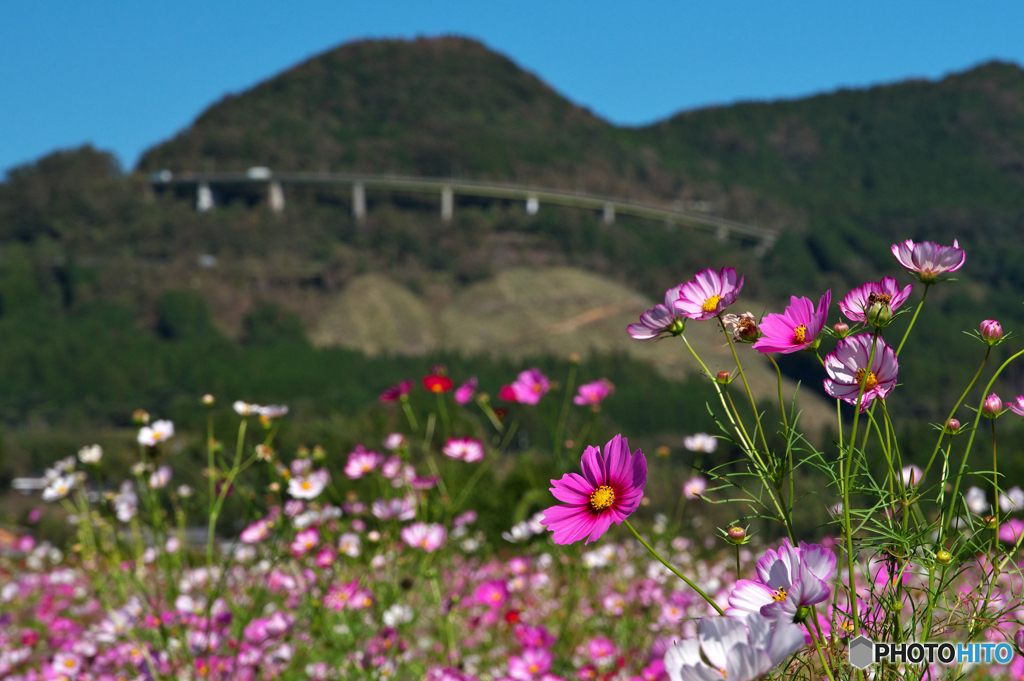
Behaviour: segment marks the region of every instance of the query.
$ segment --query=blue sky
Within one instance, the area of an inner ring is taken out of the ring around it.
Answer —
[[[747,0],[590,2],[528,0],[320,2],[181,0],[172,3],[105,0],[77,1],[37,0],[3,4],[0,20],[0,171],[58,149],[88,143],[113,151],[129,169],[142,151],[187,126],[202,110],[228,93],[239,92],[306,58],[349,40],[368,37],[407,37],[453,33],[478,38],[541,77],[567,97],[615,123],[637,125],[664,118],[680,110],[750,99],[776,99],[916,77],[934,78],[995,58],[1024,64],[1024,3],[993,0],[982,4],[946,1],[768,2]]]

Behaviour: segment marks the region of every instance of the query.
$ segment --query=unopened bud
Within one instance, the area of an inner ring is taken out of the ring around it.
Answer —
[[[890,305],[887,301],[875,301],[870,303],[866,311],[865,316],[867,321],[875,326],[882,327],[886,326],[892,319],[892,311]]]
[[[727,540],[733,544],[741,544],[746,538],[746,533],[744,528],[736,526],[732,526],[727,532]]]
[[[982,415],[990,419],[994,419],[999,417],[1003,410],[1003,403],[997,394],[993,393],[986,398],[982,406]]]
[[[132,417],[133,422],[138,425],[145,425],[149,423],[150,417],[149,413],[142,409],[138,409],[133,412]]]
[[[655,451],[656,455],[663,458],[670,456],[670,447],[662,445],[658,447]]]
[[[961,427],[961,423],[956,418],[952,418],[947,421],[946,428],[946,433],[954,434],[958,432]]]
[[[737,323],[735,334],[738,340],[745,342],[755,342],[760,336],[760,331],[755,321],[751,318],[742,317]]]
[[[841,339],[844,338],[849,334],[850,330],[849,326],[846,323],[840,322],[835,324],[832,328],[834,333],[836,337]]]
[[[579,364],[581,360],[580,354],[576,352],[572,352],[569,356],[570,363],[575,364]]]
[[[941,550],[936,553],[936,560],[938,564],[943,565],[947,565],[952,561],[952,556],[950,552],[946,550]]]
[[[982,322],[979,327],[979,332],[982,339],[989,345],[995,345],[1003,338],[1003,332],[999,321],[989,319]]]
[[[727,385],[731,382],[732,378],[731,372],[723,371],[718,373],[715,380],[719,383]]]
[[[320,445],[315,445],[312,451],[312,457],[314,461],[322,461],[326,459],[326,454],[324,448]]]
[[[997,517],[993,515],[988,515],[990,516],[985,516],[983,520],[985,525],[986,529],[996,529],[999,523]]]
[[[211,394],[205,394],[201,399],[202,403],[207,406],[212,406],[215,402],[215,397]]]

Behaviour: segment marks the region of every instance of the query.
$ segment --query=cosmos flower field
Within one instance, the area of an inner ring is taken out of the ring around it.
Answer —
[[[731,268],[701,271],[625,330],[638,342],[673,340],[663,351],[684,351],[715,389],[717,433],[687,436],[685,447],[701,455],[676,495],[694,503],[727,504],[735,521],[697,536],[658,514],[652,521],[637,513],[647,494],[648,455],[629,444],[629,432],[598,443],[564,430],[566,409],[588,410],[596,416],[615,388],[606,380],[561,386],[537,369],[524,371],[488,398],[473,377],[449,377],[442,368],[387,389],[379,399],[404,418],[407,428],[356,447],[332,476],[322,449],[279,452],[274,440],[288,407],[233,402],[237,432],[207,436],[206,488],[177,484],[167,461],[175,424],[137,412],[139,460],[124,480],[101,475],[102,449],[92,444],[54,465],[39,482],[40,503],[54,504],[75,534],[65,546],[43,541],[27,524],[0,556],[0,679],[427,679],[431,681],[679,680],[1024,678],[1021,544],[1024,539],[1024,491],[999,475],[998,419],[1024,417],[1024,396],[1004,401],[990,388],[1019,352],[999,367],[987,366],[992,347],[1015,340],[994,320],[981,321],[977,330],[979,374],[935,430],[934,454],[924,467],[904,462],[886,405],[908,387],[899,383],[901,351],[929,291],[962,266],[967,255],[958,247],[908,241],[892,246],[895,272],[912,283],[887,277],[847,292],[838,304],[841,320],[830,325],[832,291],[815,301],[795,296],[783,311],[761,317],[729,310],[742,293],[743,277]],[[498,402],[534,409],[544,401],[562,401],[551,465],[556,474],[529,492],[543,509],[517,523],[510,508],[496,537],[483,532],[480,513],[466,502],[485,472],[503,459],[515,429]],[[788,353],[811,353],[820,360],[822,387],[836,402],[838,439],[817,446],[800,434],[798,414],[779,377],[780,423],[768,423],[746,384],[743,364]],[[861,637],[876,642],[985,642],[992,654],[986,660],[893,660],[851,665],[847,647]],[[688,324],[716,324],[735,356],[736,370],[712,375],[685,338]],[[806,502],[826,506],[832,519],[812,537],[796,534],[793,508]],[[800,469],[814,471],[826,489],[810,499],[796,497],[793,480]],[[239,498],[246,500],[245,526],[233,536],[223,533],[223,515]],[[455,410],[475,410],[486,430],[460,433],[452,426]],[[414,390],[435,394],[437,409],[417,414],[408,398]],[[991,447],[991,470],[969,470],[968,454]],[[751,528],[772,522],[784,539],[767,546]],[[727,463],[710,456],[724,440],[742,457]],[[200,400],[206,410],[228,409],[209,394]]]

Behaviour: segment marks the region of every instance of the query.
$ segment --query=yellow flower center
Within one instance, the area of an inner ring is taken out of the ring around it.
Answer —
[[[539,667],[535,664],[531,664],[529,667],[529,670],[531,674],[535,674],[539,671]]]
[[[589,503],[592,509],[596,511],[604,510],[612,505],[615,499],[615,495],[613,490],[610,486],[602,485],[591,494]]]
[[[702,310],[705,312],[715,312],[717,309],[717,307],[723,296],[718,295],[714,295],[706,299],[702,306]]]
[[[806,343],[806,335],[807,329],[805,325],[798,325],[794,330],[794,343]]]
[[[301,486],[303,490],[308,490],[312,487],[311,483],[307,480],[301,483]]]
[[[788,593],[787,589],[783,587],[779,587],[778,589],[772,592],[772,601],[777,602],[785,601],[787,597]]]
[[[865,390],[870,390],[877,386],[878,380],[872,372],[862,368],[857,370],[856,375],[856,381],[858,385],[863,385]]]
[[[75,663],[74,659],[68,657],[65,661],[64,665],[69,669],[71,669],[75,667]]]

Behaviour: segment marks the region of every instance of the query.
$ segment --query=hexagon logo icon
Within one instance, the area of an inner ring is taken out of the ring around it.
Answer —
[[[873,641],[862,635],[852,640],[848,647],[848,658],[851,665],[859,669],[863,669],[871,665],[874,661],[874,657],[873,653],[874,645]]]

